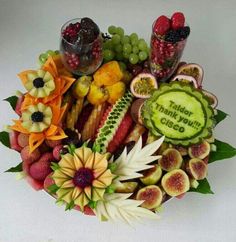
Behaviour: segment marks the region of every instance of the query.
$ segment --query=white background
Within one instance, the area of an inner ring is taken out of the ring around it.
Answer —
[[[127,33],[136,32],[149,41],[152,22],[161,14],[171,15],[176,10],[184,12],[192,31],[187,44],[183,59],[189,62],[200,63],[205,69],[204,88],[216,94],[220,100],[219,108],[230,114],[229,118],[217,127],[216,132],[217,137],[236,146],[236,134],[235,130],[236,116],[235,105],[236,75],[235,46],[236,36],[235,26],[236,20],[235,16],[236,0],[220,1],[167,1],[155,0],[151,1],[143,0],[138,1],[106,0],[91,1],[71,0],[57,1],[43,0],[39,1],[13,0],[0,0],[0,100],[13,94],[15,89],[22,89],[21,83],[16,74],[25,69],[36,68],[36,62],[38,55],[48,49],[58,49],[60,26],[69,19],[85,16],[91,16],[104,32],[111,23],[124,27]],[[174,199],[164,206],[164,210],[161,221],[150,222],[131,228],[125,225],[115,225],[108,223],[100,223],[96,218],[84,216],[77,211],[65,212],[63,208],[55,205],[53,199],[44,192],[36,192],[23,181],[16,181],[13,174],[2,173],[11,166],[15,166],[20,161],[19,154],[0,146],[0,242],[39,242],[43,241],[58,242],[82,242],[101,241],[150,242],[161,241],[202,242],[208,241],[231,242],[236,241],[236,206],[236,159],[226,160],[212,164],[209,168],[209,180],[216,195],[209,195],[189,194],[182,200]],[[9,123],[11,119],[16,117],[5,102],[0,102],[0,126]]]

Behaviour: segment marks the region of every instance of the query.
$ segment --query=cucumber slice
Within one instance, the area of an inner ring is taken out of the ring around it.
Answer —
[[[210,136],[214,125],[213,120],[214,114],[213,110],[203,92],[198,89],[196,89],[191,85],[173,81],[169,84],[162,84],[160,88],[154,91],[153,95],[144,104],[142,110],[142,117],[146,127],[155,135],[165,135],[165,141],[174,144],[179,144],[183,146],[188,146],[191,144],[199,143],[203,139]]]
[[[100,146],[102,154],[103,153],[107,152],[106,151],[107,146],[114,136],[119,126],[127,111],[131,104],[133,99],[133,95],[128,91],[129,92],[126,92],[124,96],[117,101],[113,106],[105,121],[104,125],[99,129],[97,137],[94,144]]]

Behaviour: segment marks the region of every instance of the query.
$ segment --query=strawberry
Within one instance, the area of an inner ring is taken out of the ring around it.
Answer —
[[[172,29],[176,30],[180,28],[184,27],[185,21],[185,17],[183,13],[179,12],[176,12],[172,15],[171,20],[171,25]]]
[[[29,170],[29,174],[33,179],[41,181],[44,181],[45,179],[51,172],[52,171],[50,167],[51,166],[51,162],[55,160],[52,154],[53,153],[44,153],[41,158],[36,162],[31,165]]]
[[[122,143],[125,139],[131,127],[133,122],[132,118],[130,114],[130,111],[128,111],[121,122],[116,132],[116,133],[111,141],[109,142],[107,150],[108,152],[113,153]]]
[[[28,164],[31,164],[36,161],[40,158],[40,153],[38,149],[37,148],[32,152],[30,154],[30,150],[29,146],[25,146],[21,151],[21,156],[22,160]]]
[[[171,24],[169,18],[165,17],[167,16],[161,15],[163,16],[158,17],[156,21],[155,22],[154,27],[153,29],[155,33],[159,35],[163,35],[167,33],[166,32],[170,29]]]

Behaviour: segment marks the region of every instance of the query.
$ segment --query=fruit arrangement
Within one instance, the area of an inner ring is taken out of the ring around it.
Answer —
[[[70,53],[66,41],[81,47],[75,58],[62,52],[49,50],[39,56],[40,67],[35,70],[27,70],[18,74],[25,89],[24,93],[18,91],[16,95],[6,99],[19,117],[11,125],[7,126],[5,131],[0,132],[0,140],[2,144],[20,153],[22,162],[5,172],[17,172],[21,178],[25,178],[35,190],[43,190],[50,194],[59,204],[64,204],[66,210],[76,209],[87,215],[96,215],[101,221],[120,220],[129,223],[145,218],[157,219],[162,205],[171,198],[181,198],[189,192],[208,194],[213,193],[207,179],[208,165],[214,161],[236,156],[236,149],[226,143],[216,139],[213,132],[216,125],[228,115],[217,108],[218,101],[215,95],[203,89],[203,68],[198,64],[179,62],[180,55],[174,57],[178,67],[165,83],[160,82],[156,75],[151,74],[153,55],[157,48],[153,46],[153,35],[151,39],[151,53],[150,66],[146,55],[141,54],[149,49],[145,41],[139,40],[136,34],[125,36],[123,28],[110,26],[108,30],[112,37],[103,35],[103,49],[104,61],[100,67],[96,67],[92,73],[76,76],[71,69],[83,68],[84,55],[93,54],[94,46],[87,51],[86,44],[98,39],[99,30],[96,24],[89,18],[82,18],[80,22],[66,24],[63,30],[63,39],[61,44]],[[162,16],[156,20],[153,29],[162,40],[171,42],[172,48],[180,48],[174,44],[187,40],[182,34],[186,31],[184,16],[180,13],[175,13],[170,20]],[[156,56],[158,63],[163,60]],[[177,39],[176,33],[181,35]]]

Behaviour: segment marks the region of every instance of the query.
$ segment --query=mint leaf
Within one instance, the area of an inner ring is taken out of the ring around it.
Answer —
[[[54,162],[51,162],[51,167],[53,171],[55,171],[60,168],[59,164]]]
[[[210,154],[209,160],[208,163],[210,163],[214,162],[218,160],[221,160],[233,157],[236,155],[236,149],[227,143],[217,140],[216,139],[214,143],[216,146],[216,150],[214,153],[213,150]]]
[[[47,190],[48,190],[50,194],[55,194],[59,188],[56,184],[53,184],[49,186],[48,185]]]
[[[0,132],[0,142],[7,147],[10,148],[10,142],[9,133],[5,131],[1,131],[3,132]]]
[[[16,96],[11,96],[3,100],[6,101],[11,105],[11,106],[14,111],[17,103],[18,97]]]
[[[6,172],[21,172],[22,170],[22,162],[20,163],[16,166],[15,167],[11,167],[11,168],[5,171]]]
[[[207,179],[206,178],[202,180],[199,180],[198,182],[199,184],[197,188],[190,188],[189,192],[195,192],[205,194],[214,194],[214,193],[211,189],[210,185]]]
[[[65,211],[70,210],[72,210],[75,206],[74,201],[72,201],[66,205]]]
[[[217,124],[224,120],[228,115],[228,114],[218,109],[217,110],[217,115],[214,116],[216,123]]]

